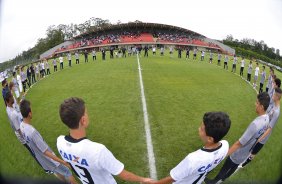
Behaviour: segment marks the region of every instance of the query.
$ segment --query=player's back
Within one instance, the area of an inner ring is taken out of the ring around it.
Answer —
[[[174,184],[192,184],[201,183],[204,181],[206,174],[215,168],[226,156],[228,152],[229,146],[228,142],[224,140],[220,141],[221,145],[217,148],[213,149],[206,149],[202,148],[196,151],[191,153],[183,160],[173,169],[172,169],[170,173],[171,177],[175,180]]]
[[[57,147],[60,154],[63,159],[71,164],[74,171],[77,176],[78,176],[82,183],[91,183],[100,184],[105,183],[112,184],[116,184],[116,182],[112,175],[118,175],[123,170],[124,166],[122,163],[115,159],[115,158],[112,154],[104,145],[91,141],[86,138],[78,139],[74,139],[69,136],[59,136],[57,140]]]
[[[26,142],[34,154],[37,160],[46,172],[47,171],[53,171],[60,165],[59,163],[44,155],[44,152],[48,150],[54,154],[50,147],[47,144],[43,139],[39,132],[31,125],[23,122],[20,125],[20,129]]]

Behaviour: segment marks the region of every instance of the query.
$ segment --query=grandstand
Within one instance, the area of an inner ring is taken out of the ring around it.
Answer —
[[[90,32],[85,33],[78,36],[74,38],[74,40],[59,45],[47,51],[40,56],[40,58],[52,57],[54,55],[71,51],[80,50],[91,49],[95,48],[99,50],[104,47],[113,46],[117,47],[121,45],[127,46],[140,45],[173,45],[177,47],[184,47],[197,48],[201,50],[212,50],[216,52],[227,53],[225,54],[233,55],[235,54],[235,50],[215,40],[205,37],[205,36],[190,30],[183,28],[169,25],[153,23],[128,23],[122,24],[113,25],[101,28],[94,29]]]

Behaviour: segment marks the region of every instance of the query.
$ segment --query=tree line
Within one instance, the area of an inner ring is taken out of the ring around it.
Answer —
[[[14,58],[8,61],[1,63],[0,64],[0,72],[17,65],[23,65],[28,64],[35,61],[39,59],[40,55],[41,54],[50,49],[62,43],[67,40],[71,40],[75,37],[83,33],[90,32],[100,28],[102,28],[113,24],[110,21],[106,19],[106,20],[99,18],[98,18],[93,17],[83,23],[77,24],[68,24],[70,25],[61,24],[56,26],[54,25],[49,26],[46,31],[46,37],[44,38],[39,38],[36,43],[34,47],[22,52]],[[117,22],[120,23],[120,21]]]
[[[237,55],[243,56],[250,59],[254,58],[255,59],[259,59],[273,64],[282,67],[282,58],[280,54],[280,50],[273,47],[268,46],[263,40],[259,41],[257,41],[253,39],[247,38],[243,38],[242,40],[234,39],[232,35],[227,35],[227,36],[223,41],[223,43],[235,49]]]

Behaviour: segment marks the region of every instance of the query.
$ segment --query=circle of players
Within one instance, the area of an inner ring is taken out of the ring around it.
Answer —
[[[38,131],[32,126],[32,110],[30,101],[24,99],[27,87],[31,88],[37,81],[51,74],[49,64],[46,59],[27,67],[26,73],[23,66],[17,72],[13,72],[13,78],[9,84],[5,78],[2,82],[2,94],[6,107],[6,111],[12,128],[17,138],[30,153],[33,158],[43,169],[47,174],[53,174],[62,181],[69,183],[78,183],[73,176],[71,170],[76,174],[78,178],[82,183],[115,184],[116,182],[113,176],[117,176],[122,180],[134,182],[163,184],[168,183],[216,183],[224,181],[237,171],[251,162],[268,140],[275,125],[278,121],[280,113],[280,100],[282,92],[280,88],[281,80],[277,78],[271,67],[266,88],[266,92],[263,92],[263,85],[266,79],[265,66],[262,67],[262,72],[260,74],[258,63],[256,63],[255,73],[253,86],[255,89],[259,73],[261,76],[259,92],[255,104],[255,110],[258,116],[253,120],[240,138],[230,148],[227,141],[222,139],[230,129],[231,121],[227,113],[221,112],[206,112],[203,117],[199,126],[199,136],[203,143],[202,148],[190,153],[177,165],[171,170],[168,176],[160,180],[153,179],[139,176],[126,170],[124,164],[116,158],[104,145],[92,141],[86,138],[86,130],[90,122],[87,112],[87,108],[83,99],[75,97],[68,98],[61,103],[59,110],[61,121],[69,128],[69,135],[62,135],[57,138],[57,148],[61,158],[57,157],[44,140]],[[144,50],[144,57],[148,57],[148,52],[149,48],[146,45],[144,48],[132,47],[127,49],[123,48],[115,52],[115,57],[126,57],[126,50],[129,56],[137,54],[141,55],[141,51]],[[209,179],[205,176],[220,163],[225,159],[225,161],[222,168],[214,179]],[[247,72],[247,81],[250,82],[253,68],[251,60]],[[240,76],[243,77],[245,62],[243,57],[240,64]],[[238,58],[234,55],[232,68],[232,72],[235,72]],[[224,69],[228,69],[228,64],[229,56],[224,55]],[[69,67],[71,67],[72,57],[70,51],[66,56],[69,63]],[[63,70],[63,56],[59,56],[60,70]],[[193,49],[193,60],[197,60],[197,55],[198,49]],[[82,53],[85,57],[85,63],[88,63],[88,51],[86,50]],[[57,72],[57,60],[53,59],[54,72]],[[106,60],[106,50],[102,49],[102,60]],[[222,56],[219,52],[217,63],[220,67]],[[76,64],[79,64],[79,53],[75,52]],[[96,50],[92,50],[92,56],[94,62],[96,59]],[[169,47],[170,56],[173,57],[174,47]],[[110,58],[114,58],[114,49],[110,49]],[[190,53],[189,48],[186,48],[186,57],[188,60]],[[201,61],[204,61],[205,52],[201,50]],[[178,58],[181,58],[182,48],[178,48]],[[209,52],[210,57],[209,62],[213,63],[213,53]],[[156,55],[156,47],[152,46],[152,55]],[[160,54],[164,56],[164,47],[160,47]]]

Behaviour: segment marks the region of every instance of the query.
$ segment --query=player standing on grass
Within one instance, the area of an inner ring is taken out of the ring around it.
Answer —
[[[227,55],[225,55],[224,62],[224,69],[228,70],[228,59],[229,59]]]
[[[266,91],[267,93],[270,88],[271,90],[272,82],[272,75],[274,75],[274,70],[270,67],[269,75],[267,84],[266,89]]]
[[[256,88],[257,84],[256,84],[258,77],[260,68],[259,70],[259,65],[257,62],[256,64],[255,72],[254,76],[254,80],[253,87]]]
[[[202,141],[204,146],[200,149],[187,155],[177,166],[170,171],[170,176],[167,177],[156,182],[151,183],[162,184],[172,183],[179,184],[194,184],[203,182],[207,173],[214,169],[226,156],[229,148],[228,142],[224,140],[221,140],[228,132],[230,128],[231,122],[228,115],[222,112],[206,112],[203,117],[203,121],[199,128],[199,136]]]
[[[232,72],[236,72],[237,58],[237,57],[238,56],[234,55],[232,68]]]
[[[126,181],[139,182],[145,183],[153,180],[147,178],[143,178],[125,170],[124,168],[124,164],[117,160],[109,150],[103,145],[92,141],[86,138],[86,129],[89,124],[89,120],[88,116],[87,109],[83,100],[79,98],[74,97],[65,100],[60,106],[59,114],[63,123],[70,129],[69,135],[65,136],[59,136],[57,139],[57,146],[58,150],[62,157],[65,161],[70,163],[72,168],[83,184],[89,183],[102,184],[116,184],[115,178],[111,175],[116,175],[120,178]]]
[[[213,54],[210,50],[210,56],[209,63],[213,64],[212,63],[213,59]]]
[[[195,48],[193,52],[193,60],[196,59],[197,59],[197,49]]]
[[[241,64],[240,72],[240,76],[243,77],[243,74],[245,63],[244,57],[242,57]]]
[[[222,56],[219,52],[218,55],[218,64],[216,65],[220,66],[221,58]]]
[[[249,83],[251,79],[252,67],[253,69],[252,62],[251,60],[248,67],[247,80]]]
[[[254,120],[253,120],[239,140],[232,145],[228,152],[228,156],[223,166],[220,171],[217,175],[213,180],[206,179],[205,182],[207,184],[215,184],[218,182],[226,180],[229,177],[235,172],[239,165],[240,164],[244,162],[249,156],[258,139],[261,137],[268,127],[269,121],[269,117],[266,113],[266,109],[268,108],[270,99],[269,95],[265,92],[264,92],[257,95],[257,99],[255,104],[255,108],[256,112],[259,116]]]
[[[261,75],[260,86],[259,93],[263,92],[263,87],[266,76],[265,67],[264,65],[262,71]]]
[[[246,165],[252,161],[257,154],[262,148],[265,144],[269,138],[272,132],[272,130],[278,121],[278,119],[280,115],[280,101],[282,92],[280,88],[277,88],[276,87],[274,97],[273,95],[274,106],[273,106],[268,114],[269,118],[269,123],[268,128],[262,136],[261,136],[252,150],[251,154],[247,160],[242,164],[242,167],[246,166]]]
[[[69,67],[71,67],[72,57],[71,52],[70,51],[67,55],[67,56],[69,63]]]
[[[67,181],[71,183],[76,183],[76,182],[71,172],[68,167],[70,167],[68,163],[64,161],[57,157],[51,149],[43,139],[39,132],[31,125],[32,116],[31,105],[30,107],[30,102],[26,100],[23,100],[20,105],[20,110],[23,117],[23,121],[20,125],[20,130],[22,133],[23,137],[27,144],[30,148],[41,166],[45,171],[47,173],[53,174],[60,179],[64,181]]]

